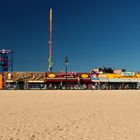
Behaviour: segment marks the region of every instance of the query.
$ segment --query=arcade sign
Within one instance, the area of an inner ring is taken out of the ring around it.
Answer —
[[[5,80],[21,81],[45,81],[45,73],[41,72],[5,72]]]

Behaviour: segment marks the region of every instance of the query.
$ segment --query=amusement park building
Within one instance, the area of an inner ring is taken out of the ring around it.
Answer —
[[[0,89],[15,89],[13,90],[20,89],[30,89],[28,90],[35,89],[42,89],[46,90],[59,89],[65,90],[65,89],[69,90],[84,89],[130,89],[139,89],[140,81],[140,74],[139,74],[132,72],[111,73],[106,73],[94,71],[88,73],[86,72],[67,72],[67,74],[64,72],[5,72],[0,74]]]
[[[92,82],[90,77],[90,73],[85,73],[67,72],[67,74],[64,72],[47,72],[49,73],[41,72],[4,72],[3,85],[4,85],[3,88],[6,89],[89,89]]]

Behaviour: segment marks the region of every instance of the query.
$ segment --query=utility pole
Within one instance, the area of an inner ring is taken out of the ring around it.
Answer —
[[[66,78],[66,90],[67,88],[67,77],[68,65],[68,56],[66,56],[65,59],[65,66]]]

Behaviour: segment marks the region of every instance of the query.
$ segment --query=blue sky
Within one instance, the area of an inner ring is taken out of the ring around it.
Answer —
[[[14,51],[14,71],[48,71],[49,39],[49,11],[52,6],[53,10],[53,64],[54,62],[53,71],[60,71],[65,70],[64,61],[65,56],[69,56],[69,62],[68,71],[83,71],[87,72],[96,67],[102,67],[125,68],[129,71],[140,71],[140,65],[139,61],[140,57],[140,1],[132,0],[60,0],[62,1],[54,0],[0,0],[0,48],[10,49]]]

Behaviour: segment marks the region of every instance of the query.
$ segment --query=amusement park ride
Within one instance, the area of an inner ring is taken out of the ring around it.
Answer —
[[[0,71],[3,72],[9,71],[13,71],[13,51],[11,50],[7,50],[3,49],[1,50],[0,51]]]
[[[50,10],[50,35],[49,48],[50,49],[49,53],[48,66],[48,71],[51,72],[52,72],[53,61],[52,58],[52,7]]]

